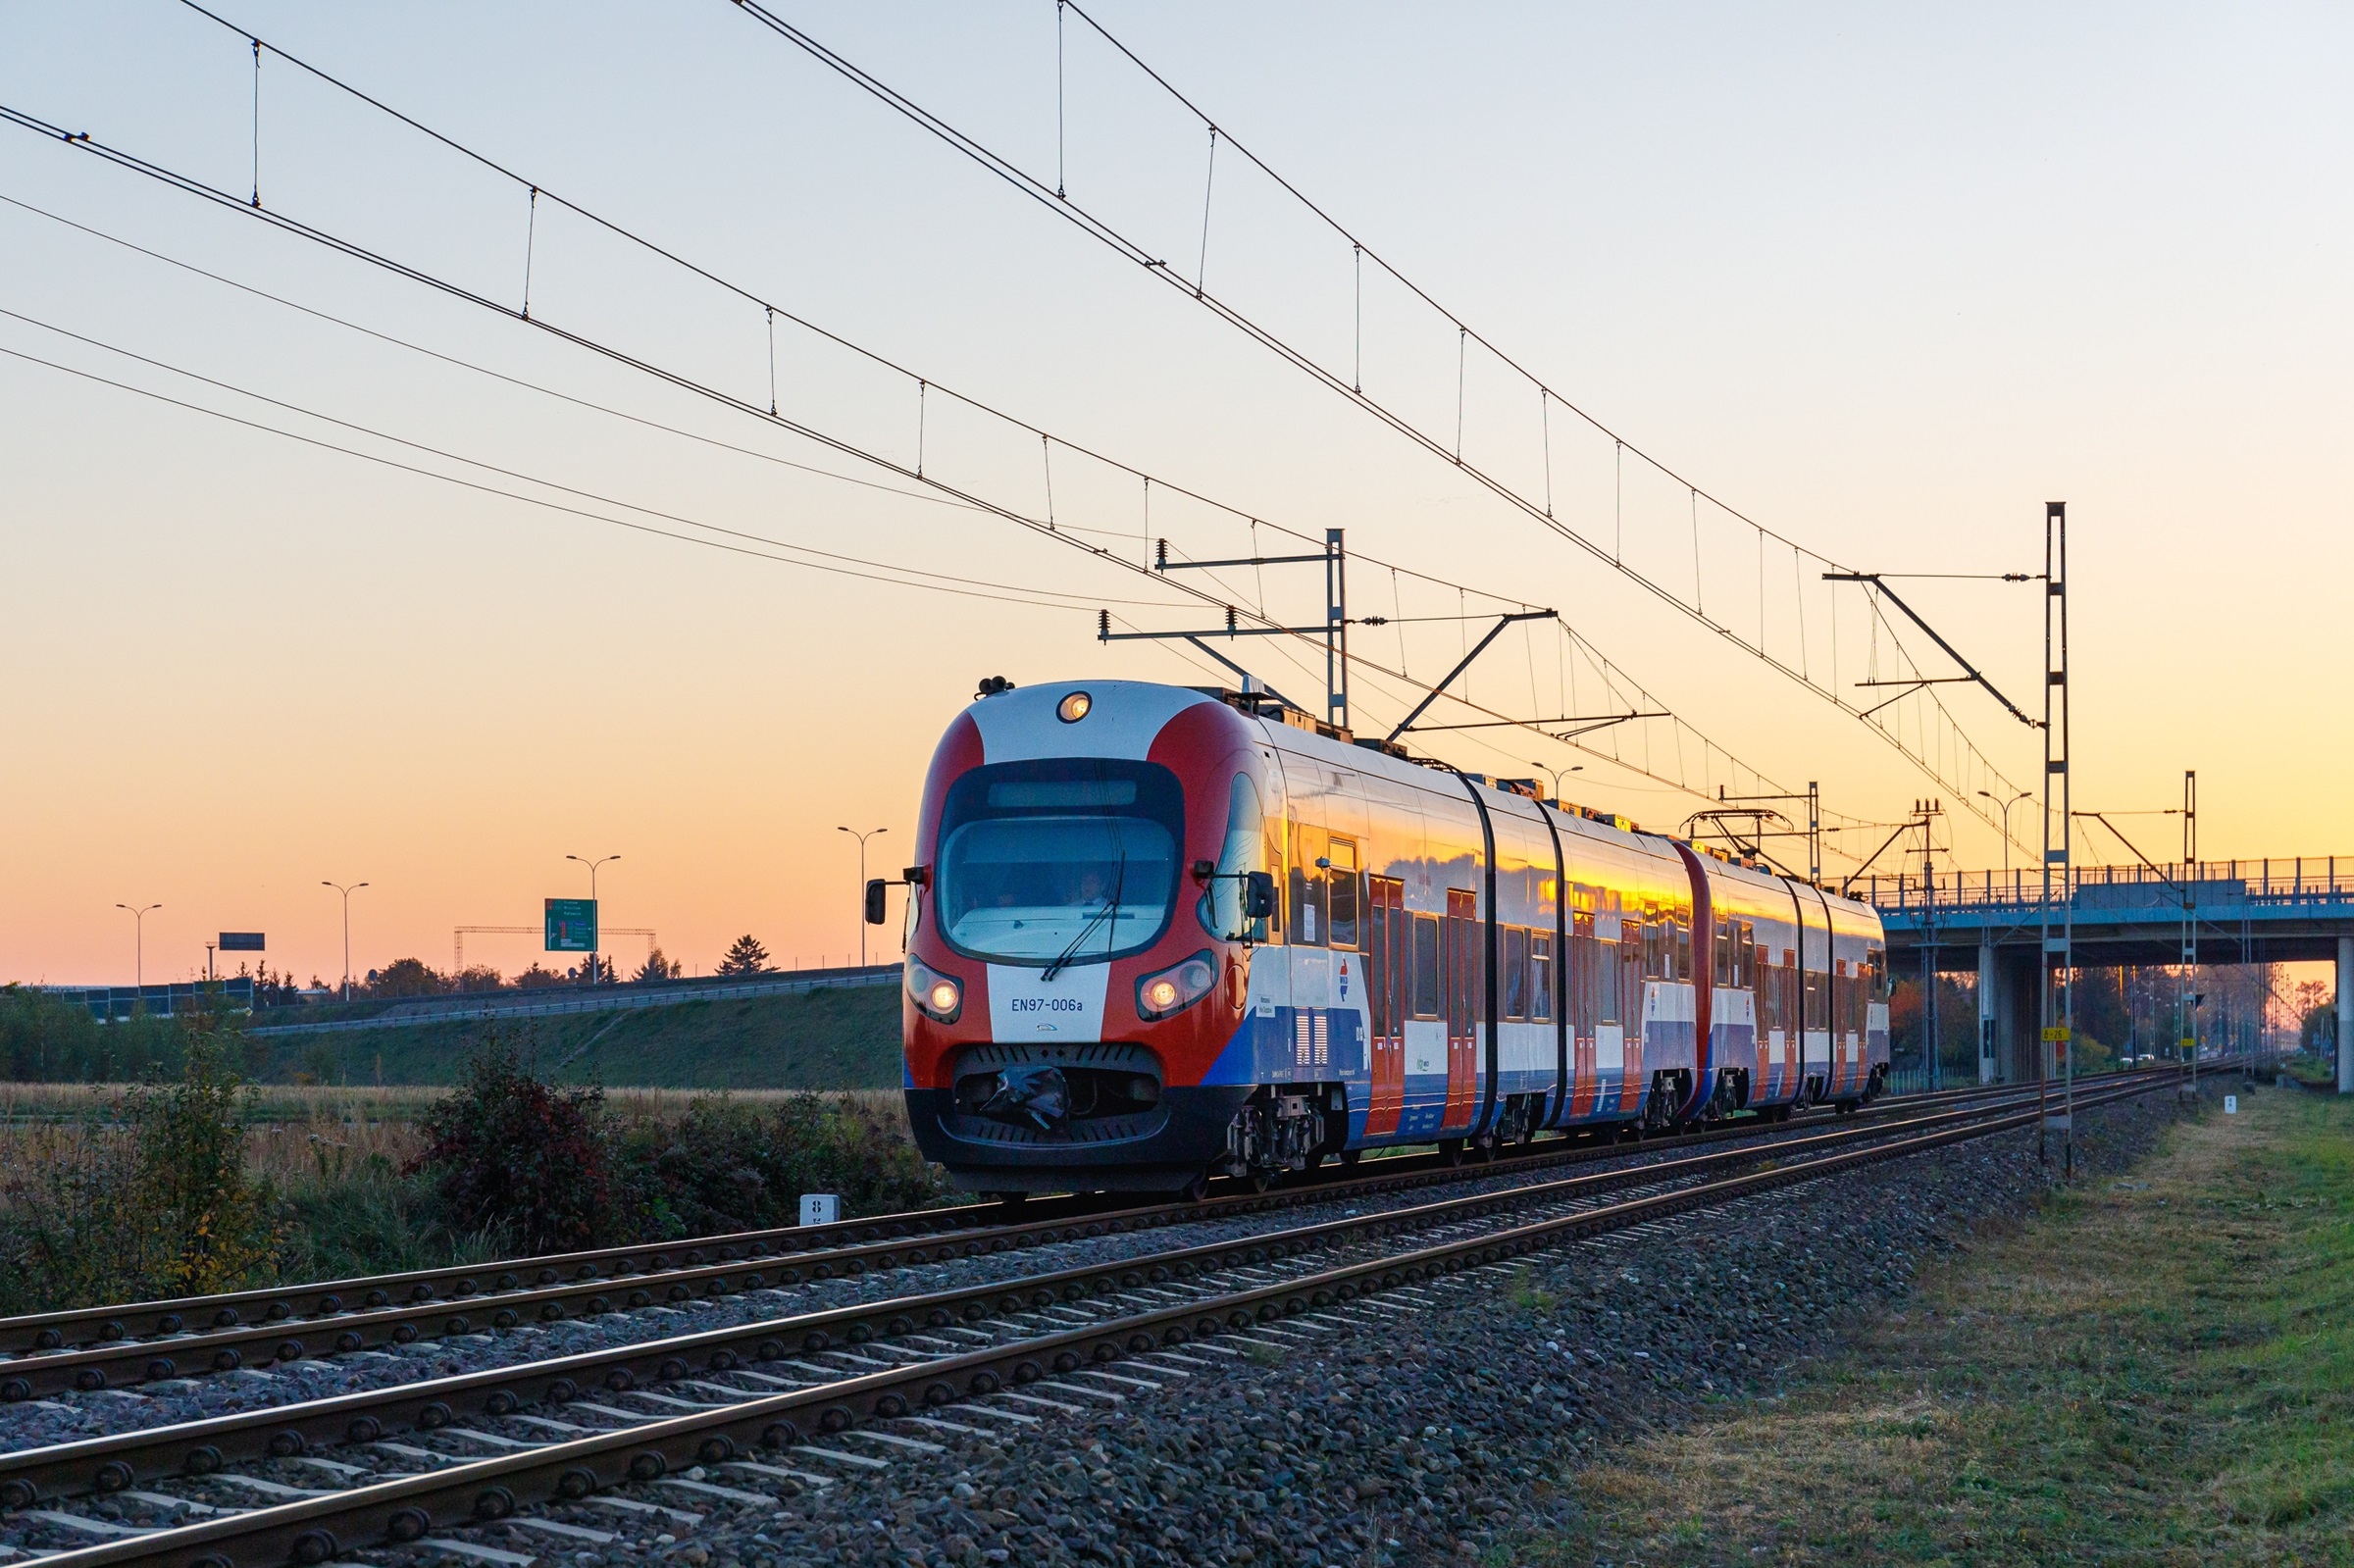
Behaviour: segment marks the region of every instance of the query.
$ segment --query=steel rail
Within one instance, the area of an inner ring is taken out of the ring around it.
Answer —
[[[984,1321],[994,1312],[1017,1312],[1175,1282],[1355,1242],[1617,1189],[1670,1182],[1806,1150],[1972,1120],[2001,1110],[1999,1105],[1949,1109],[1893,1125],[1822,1129],[1806,1137],[1488,1191],[1372,1215],[1348,1216],[1281,1231],[1000,1281],[827,1309],[173,1425],[86,1439],[0,1455],[0,1506],[24,1508],[46,1496],[120,1491],[145,1479],[207,1474],[236,1461],[299,1456],[325,1444],[376,1442],[398,1429],[436,1429],[467,1416],[505,1417],[529,1404],[559,1406],[599,1388],[619,1391],[792,1361],[793,1357]]]
[[[1755,1138],[1770,1142],[1799,1136],[1809,1124],[1766,1124],[1745,1119],[1675,1138],[1630,1143],[1549,1140],[1497,1165],[1468,1167],[1422,1160],[1375,1162],[1398,1170],[1342,1167],[1351,1174],[1321,1184],[1194,1202],[1172,1202],[1039,1222],[1020,1221],[947,1233],[944,1239],[886,1239],[801,1252],[742,1255],[741,1260],[668,1269],[666,1250],[619,1249],[604,1268],[584,1264],[571,1282],[522,1286],[516,1268],[499,1271],[486,1291],[477,1286],[489,1269],[435,1271],[458,1276],[452,1295],[441,1296],[420,1282],[408,1303],[378,1302],[390,1291],[375,1290],[362,1309],[296,1319],[291,1312],[254,1324],[120,1339],[0,1361],[0,1405],[61,1392],[98,1390],[409,1343],[428,1339],[628,1310],[917,1264],[1300,1206],[1306,1203],[1471,1180],[1485,1174],[1631,1157],[1643,1150]],[[1926,1096],[1912,1096],[1874,1111],[1873,1122],[1921,1109]],[[1981,1094],[1995,1101],[2019,1090],[2008,1087]],[[646,1273],[626,1272],[634,1257],[646,1260]]]
[[[1120,1214],[1118,1194],[1065,1194],[1013,1206],[982,1201],[807,1226],[775,1227],[658,1242],[605,1247],[195,1296],[70,1309],[0,1318],[0,1358],[16,1358],[77,1346],[183,1334],[194,1324],[221,1329],[333,1317],[353,1306],[382,1308],[404,1296],[415,1308],[427,1302],[469,1300],[490,1290],[520,1290],[527,1278],[538,1286],[628,1277],[671,1268],[674,1259],[689,1267],[774,1257],[781,1247],[796,1255],[931,1235],[988,1230],[1009,1233],[1066,1219]],[[1875,1115],[1995,1089],[1974,1087],[1884,1099]],[[1340,1165],[1284,1186],[1287,1193],[1347,1185],[1357,1168]],[[1572,1136],[1522,1145],[1513,1160],[1558,1155],[1563,1143],[1585,1148],[1616,1146]],[[1432,1154],[1385,1159],[1401,1169],[1384,1175],[1450,1170],[1441,1155]],[[1210,1201],[1235,1195],[1238,1182],[1221,1182]],[[1675,1135],[1685,1140],[1721,1133],[1714,1127],[1708,1133]],[[1752,1121],[1743,1133],[1756,1132],[1766,1124]]]
[[[2035,1124],[2037,1112],[2027,1111],[1534,1222],[1516,1229],[1331,1268],[1316,1274],[983,1349],[622,1429],[40,1557],[43,1568],[105,1568],[133,1561],[168,1568],[256,1568],[282,1563],[319,1564],[346,1550],[416,1542],[433,1529],[494,1522],[525,1506],[577,1500],[611,1486],[654,1481],[685,1465],[727,1463],[747,1450],[791,1448],[803,1439],[1023,1386],[1090,1362],[1102,1364],[1299,1315],[1581,1238],[1611,1232]],[[2099,1105],[2149,1091],[2151,1084],[2116,1087],[2087,1101]]]

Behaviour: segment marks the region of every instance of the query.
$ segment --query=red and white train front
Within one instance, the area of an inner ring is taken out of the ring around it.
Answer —
[[[906,1100],[917,1143],[960,1185],[978,1190],[1183,1189],[1217,1172],[1264,1177],[1392,1142],[1477,1149],[1554,1130],[1633,1122],[1662,1126],[1746,1108],[1776,1116],[1805,1103],[1868,1099],[1883,1084],[1888,1050],[1881,931],[1869,908],[1534,797],[1535,789],[1418,763],[1255,697],[1124,681],[1003,689],[978,699],[948,727],[927,778],[909,891],[904,1021]]]

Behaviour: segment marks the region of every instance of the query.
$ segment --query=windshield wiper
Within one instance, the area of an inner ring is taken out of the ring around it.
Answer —
[[[1115,866],[1115,875],[1109,896],[1100,910],[1091,917],[1065,949],[1042,973],[1041,983],[1050,982],[1085,943],[1099,923],[1102,922],[1118,908],[1124,884],[1125,855],[1122,851]],[[1107,936],[1107,954],[1112,941],[1116,939],[1116,921],[1111,935]]]

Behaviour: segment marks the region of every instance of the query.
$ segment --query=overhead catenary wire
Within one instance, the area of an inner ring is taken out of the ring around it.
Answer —
[[[556,337],[730,407],[770,420],[772,424],[841,453],[932,487],[958,504],[1052,534],[1058,532],[1052,521],[1043,525],[1013,509],[942,483],[848,441],[792,420],[763,414],[757,405],[640,357],[618,350],[586,335],[533,320],[528,324]],[[309,74],[530,190],[537,189],[595,225],[750,301],[872,362],[919,381],[927,379],[781,308],[604,218],[577,206],[310,65],[264,44]],[[254,214],[278,228],[512,319],[522,320],[520,313],[451,281],[287,216],[256,210]],[[0,117],[43,135],[51,135],[109,162],[205,199],[222,201],[223,195],[197,179],[13,109],[0,109]],[[1036,431],[1049,451],[1055,437],[983,402],[942,389],[971,407],[1017,428]],[[1064,442],[1082,455],[1149,481],[1151,476],[1092,450]],[[1164,480],[1163,485],[1241,519],[1249,514]],[[232,25],[191,2],[190,7],[225,26]],[[1102,559],[1117,559],[1097,546],[1080,546]]]
[[[1357,368],[1347,379],[1266,326],[1179,273],[1102,217],[1055,192],[1016,164],[754,0],[734,0],[736,8],[1025,194],[1040,200],[1101,243],[1178,287],[1283,359],[1347,396],[1400,433],[1450,461],[1495,494],[1608,564],[1629,581],[1852,716],[1869,722],[1838,686],[1835,661],[1829,683],[1817,682],[1803,662],[1794,666],[1761,641],[1753,643],[1737,629],[1709,617],[1702,608],[1627,563],[1623,550],[1623,497],[1612,545],[1606,557],[1596,542],[1553,517],[1549,508],[1462,457],[1460,419],[1453,449],[1404,415],[1362,392],[1360,341]],[[1472,341],[1531,384],[1550,392],[1547,383],[1468,326],[1219,126],[1234,149],[1320,222],[1458,329],[1458,389],[1462,378],[1461,361]],[[1939,743],[1967,751],[1970,766],[1962,777],[1948,777],[1937,750],[1908,743],[1900,730],[1872,723],[1872,731],[1929,778],[1961,793],[1979,776],[2007,784],[2008,780],[1932,692],[1921,694],[1921,703],[1936,712]],[[1616,433],[1579,404],[1551,393],[1588,426],[1612,438],[1620,469],[1626,452],[1733,519],[1830,567],[1838,563],[1755,520]],[[1068,9],[1205,127],[1216,123],[1079,5],[1069,0]],[[1964,807],[1992,827],[1995,820],[1964,794]]]
[[[0,355],[242,428],[481,493],[563,513],[624,530],[777,563],[962,597],[1069,610],[1100,602],[1100,595],[1068,595],[1073,602],[1059,603],[1039,596],[1049,590],[991,583],[1004,591],[983,591],[969,580],[827,552],[665,513],[523,475],[517,479],[619,508],[669,519],[721,537],[687,534],[487,484],[216,409],[0,344]],[[797,553],[829,557],[827,561],[800,561],[752,547],[756,543]],[[347,427],[397,445],[419,445],[365,427]],[[505,474],[476,460],[420,447],[451,460]],[[279,404],[313,417],[345,424],[290,404]],[[213,381],[217,385],[268,402],[278,401]],[[849,562],[876,569],[854,570]]]

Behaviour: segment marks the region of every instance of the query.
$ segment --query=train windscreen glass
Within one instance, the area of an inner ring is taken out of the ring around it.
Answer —
[[[1155,764],[1061,760],[990,765],[958,779],[945,804],[938,861],[938,904],[943,935],[959,951],[984,960],[1050,965],[1096,962],[1141,949],[1159,936],[1171,912],[1182,834],[1181,793],[1173,774]]]

